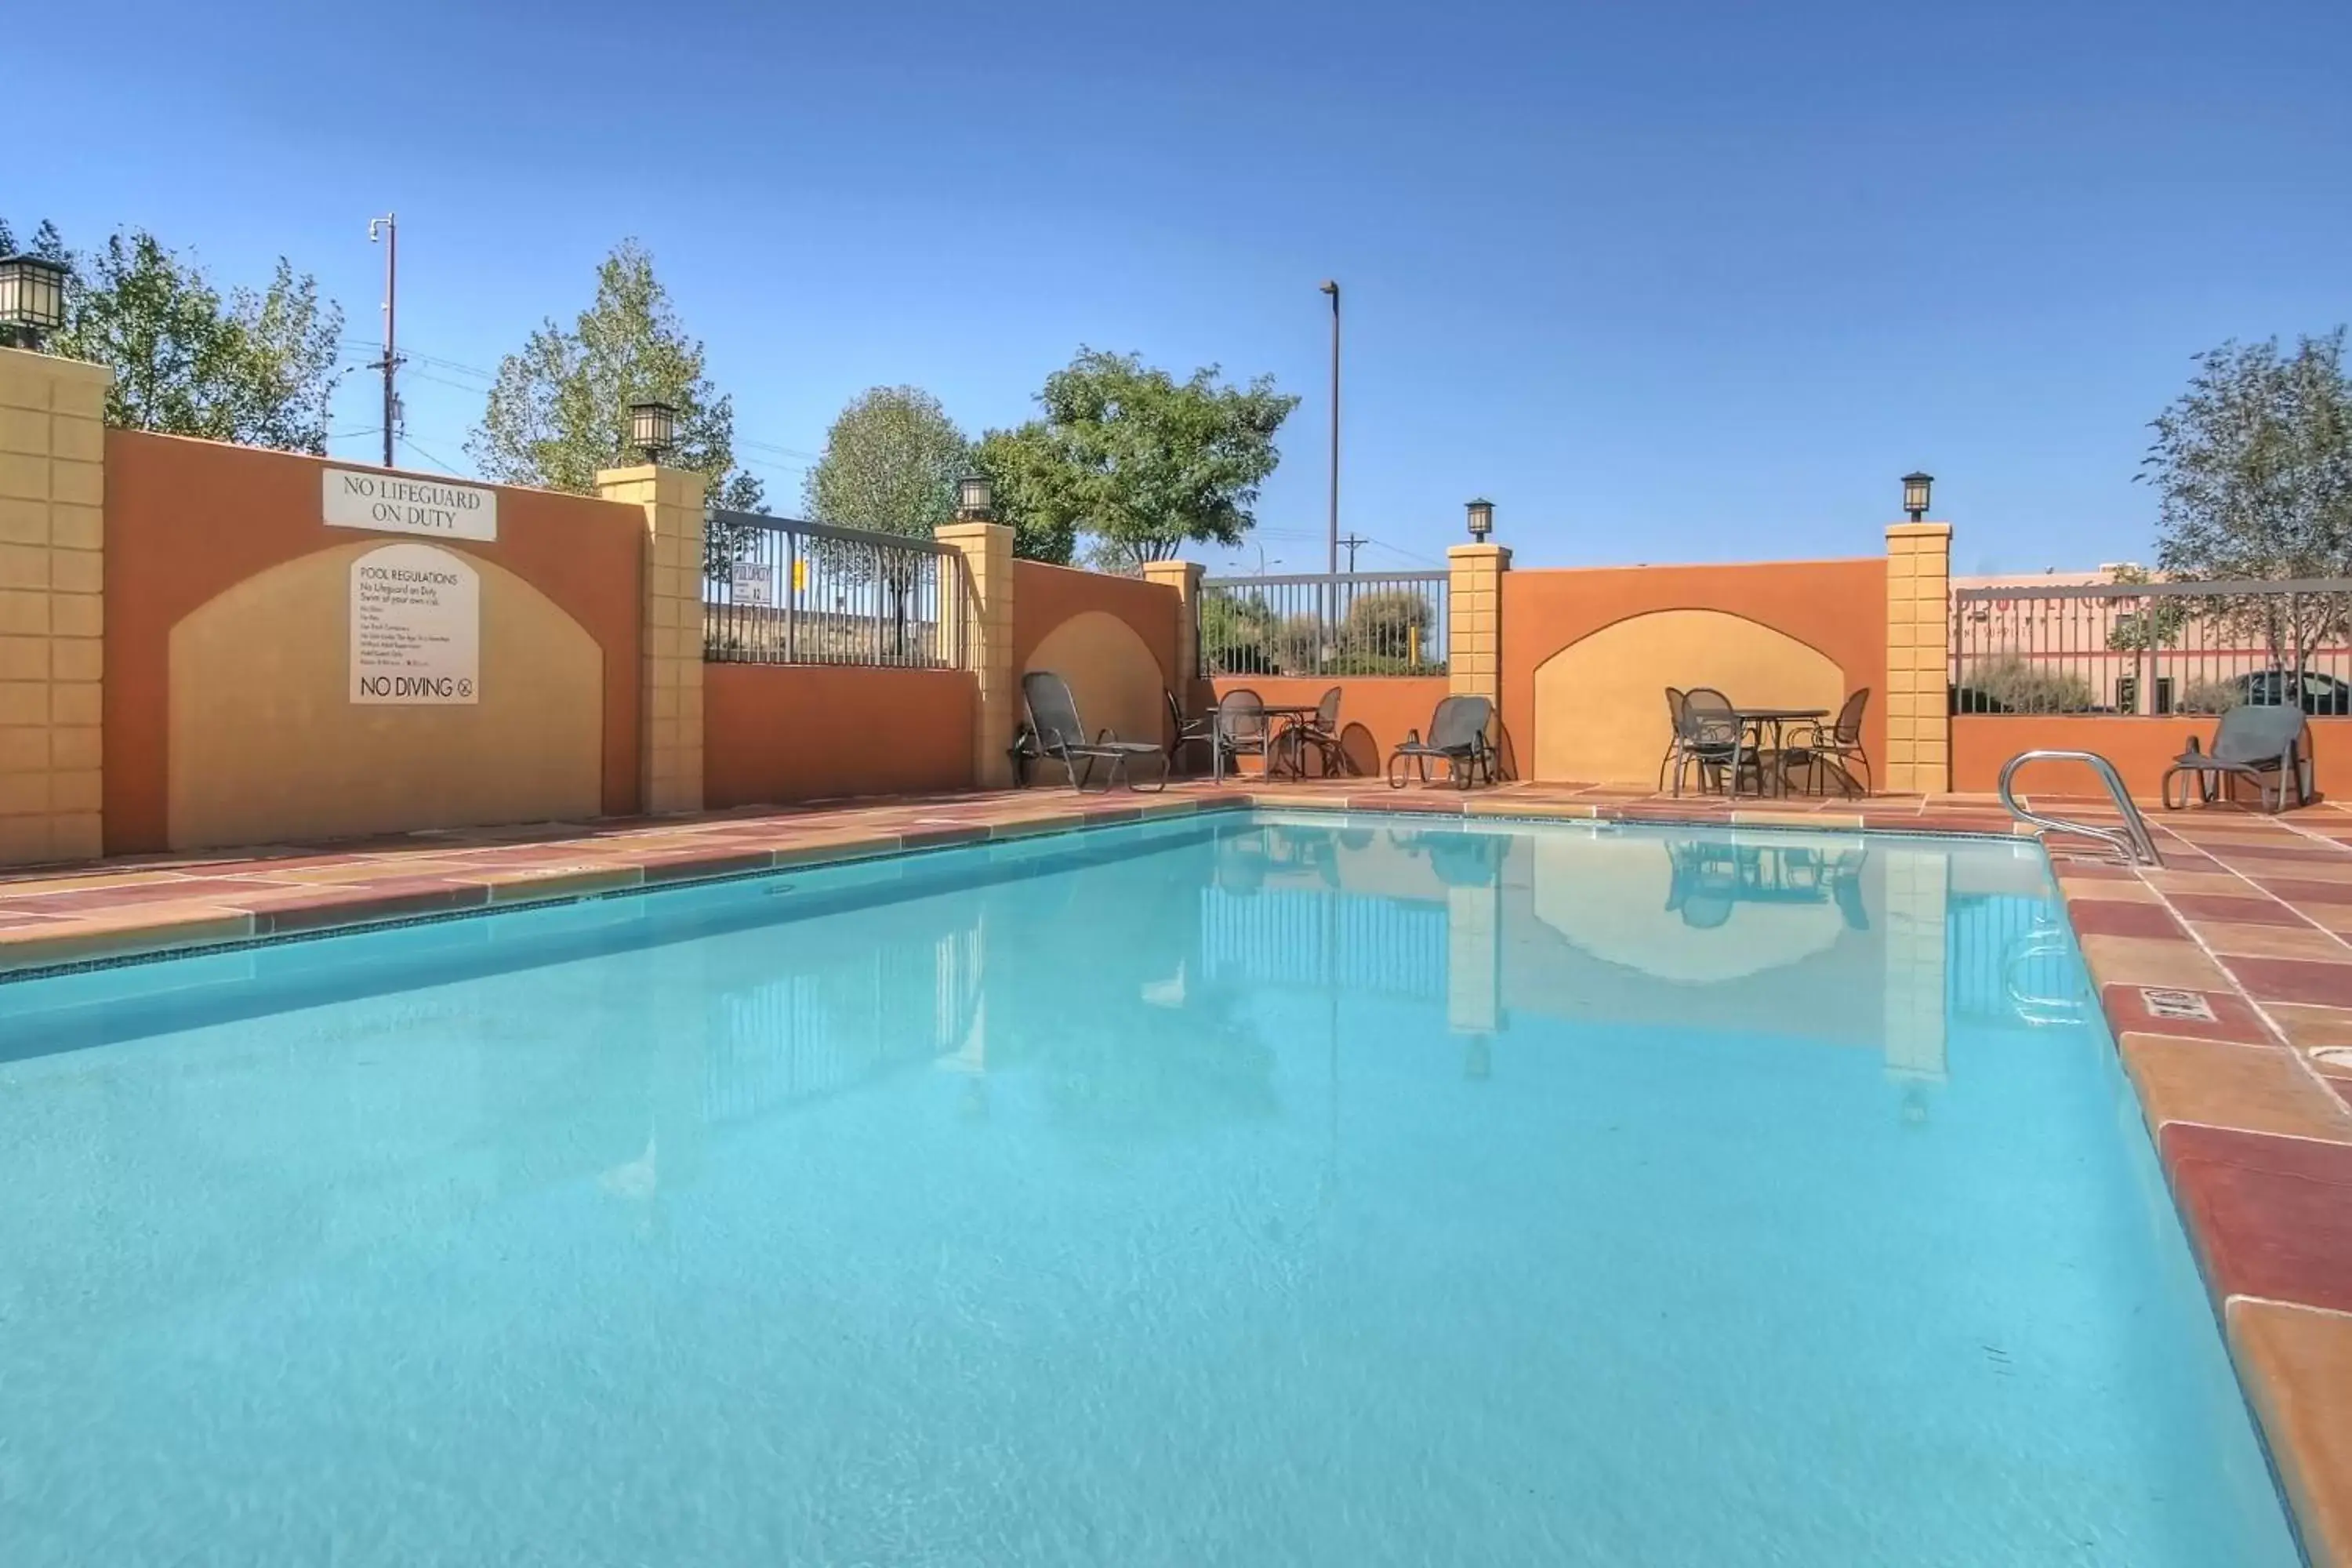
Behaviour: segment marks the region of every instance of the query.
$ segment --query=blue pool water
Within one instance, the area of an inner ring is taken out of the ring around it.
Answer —
[[[2035,848],[1953,842],[1224,816],[0,985],[0,1563],[138,1564],[1947,1564],[2287,1565],[2296,1558],[2223,1351]]]

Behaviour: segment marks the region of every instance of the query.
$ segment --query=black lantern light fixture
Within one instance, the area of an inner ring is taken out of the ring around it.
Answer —
[[[1491,501],[1484,499],[1475,499],[1465,504],[1468,531],[1475,541],[1484,542],[1492,531],[1494,506]]]
[[[62,262],[32,254],[20,254],[0,258],[0,325],[12,329],[16,341],[27,348],[37,348],[44,334],[59,330],[64,322],[64,295],[68,269]]]
[[[989,521],[992,514],[992,483],[985,474],[973,472],[965,475],[959,480],[956,516],[959,521]]]
[[[1902,482],[1904,487],[1904,507],[1913,522],[1923,521],[1929,508],[1933,477],[1926,472],[1915,471],[1905,476]]]
[[[673,405],[656,399],[629,404],[631,442],[649,463],[659,463],[675,447],[677,408]]]

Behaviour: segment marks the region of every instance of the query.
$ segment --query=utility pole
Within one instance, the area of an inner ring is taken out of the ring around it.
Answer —
[[[1365,544],[1370,542],[1367,538],[1351,533],[1336,541],[1338,544],[1348,551],[1348,574],[1352,575],[1356,573],[1356,552]]]
[[[381,241],[385,247],[384,292],[382,306],[383,328],[383,359],[367,368],[380,368],[383,379],[383,467],[394,467],[394,447],[398,420],[398,404],[395,387],[396,368],[402,362],[396,352],[396,214],[369,220],[369,237],[373,244]]]

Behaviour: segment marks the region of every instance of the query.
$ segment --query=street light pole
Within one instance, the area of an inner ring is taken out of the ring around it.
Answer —
[[[1331,304],[1331,362],[1329,466],[1328,500],[1327,574],[1339,574],[1339,483],[1340,435],[1340,289],[1336,280],[1327,279],[1319,285],[1319,290],[1329,297]]]

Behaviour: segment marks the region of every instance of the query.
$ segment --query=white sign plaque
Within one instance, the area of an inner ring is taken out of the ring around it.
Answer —
[[[497,539],[495,489],[388,473],[329,468],[323,471],[322,521],[330,526],[383,531],[397,531],[486,542]]]
[[[350,648],[351,700],[354,704],[474,705],[479,700],[479,575],[460,555],[427,545],[401,543],[372,550],[352,562],[350,581]]]
[[[733,565],[731,574],[731,600],[735,605],[761,607],[775,607],[775,570],[771,564],[737,563]]]

